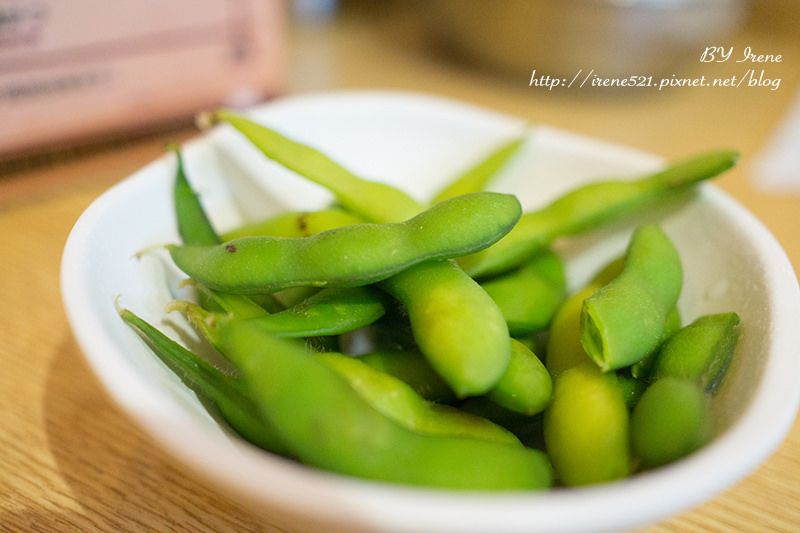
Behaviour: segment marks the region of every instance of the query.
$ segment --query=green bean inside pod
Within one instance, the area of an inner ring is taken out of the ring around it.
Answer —
[[[457,197],[444,201],[403,222],[378,224],[374,223],[347,226],[300,238],[254,237],[238,239],[214,246],[167,246],[174,263],[190,277],[209,287],[234,293],[253,294],[276,291],[293,286],[327,286],[344,287],[370,284],[382,280],[411,266],[427,260],[453,258],[485,248],[497,241],[513,227],[522,212],[519,202],[514,195],[486,192],[478,192]]]

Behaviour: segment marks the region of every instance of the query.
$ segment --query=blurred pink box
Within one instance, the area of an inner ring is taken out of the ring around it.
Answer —
[[[197,111],[218,106],[243,107],[280,94],[284,78],[284,63],[286,14],[283,0],[164,0],[156,2],[137,0],[0,0],[0,160],[39,151],[47,151],[108,136],[143,130],[191,118]]]

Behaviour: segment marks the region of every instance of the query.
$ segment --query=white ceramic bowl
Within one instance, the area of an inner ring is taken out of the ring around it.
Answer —
[[[222,432],[197,401],[153,355],[115,312],[114,299],[173,334],[186,325],[164,320],[163,306],[172,298],[180,274],[158,253],[134,260],[133,255],[146,247],[177,239],[171,204],[174,158],[166,155],[112,188],[89,207],[76,224],[64,250],[61,276],[64,305],[75,335],[92,367],[117,403],[167,451],[225,495],[250,507],[268,523],[294,531],[523,532],[611,531],[644,525],[698,504],[742,479],[774,451],[795,419],[800,391],[800,328],[800,298],[794,270],[776,240],[750,213],[714,186],[705,186],[688,204],[651,213],[673,239],[683,257],[686,283],[679,305],[686,321],[704,313],[733,310],[742,315],[743,333],[724,387],[714,400],[722,430],[704,449],[667,467],[620,482],[586,488],[533,493],[486,494],[425,490],[367,482],[309,469],[266,453]],[[422,95],[387,92],[347,92],[291,97],[253,110],[254,116],[293,137],[318,147],[362,176],[395,184],[423,198],[498,142],[526,127],[522,120],[463,104]],[[221,230],[280,209],[322,207],[329,194],[265,160],[233,131],[221,126],[185,146],[187,171]],[[661,163],[658,157],[546,127],[535,128],[522,152],[494,182],[493,189],[516,192],[525,208],[533,208],[583,181],[653,169]],[[596,267],[624,250],[633,222],[565,243],[561,249],[569,259],[569,275],[574,287],[582,283]]]

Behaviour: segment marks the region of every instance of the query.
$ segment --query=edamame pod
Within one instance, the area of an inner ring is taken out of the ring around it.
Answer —
[[[621,479],[630,474],[631,460],[629,449],[629,414],[622,391],[617,384],[615,373],[603,373],[594,365],[586,364],[567,369],[554,380],[553,398],[544,415],[544,438],[547,451],[558,479],[567,486],[585,485]]]
[[[563,262],[558,254],[550,250],[546,250],[536,255],[517,269],[480,283],[483,288],[499,307],[507,323],[511,336],[524,336],[547,327],[566,295],[566,276]]]
[[[597,286],[589,285],[576,293],[568,297],[555,313],[548,331],[547,342],[545,354],[545,364],[552,377],[555,378],[567,369],[584,364],[594,364],[587,354],[580,341],[580,317],[584,301],[598,290]]]
[[[290,340],[274,337],[246,321],[231,322],[225,353],[240,370],[261,413],[276,427],[282,439],[298,459],[307,465],[361,478],[405,484],[456,489],[495,490],[520,490],[543,489],[551,485],[551,471],[546,455],[523,446],[472,438],[424,435],[405,428],[376,410],[353,389],[344,378],[317,356]]]
[[[402,271],[379,283],[380,287],[402,302],[408,314],[413,336],[420,351],[459,397],[484,394],[495,385],[507,368],[511,354],[511,344],[507,326],[500,310],[482,288],[451,261],[426,261]]]
[[[646,225],[638,228],[634,233],[629,244],[622,273],[610,283],[604,286],[584,301],[581,313],[581,344],[591,359],[604,371],[621,368],[636,363],[656,348],[662,337],[669,316],[676,304],[681,291],[683,278],[681,261],[677,251],[666,234],[657,225]]]
[[[119,309],[120,316],[145,339],[154,354],[192,390],[205,402],[210,402],[222,418],[231,428],[248,441],[268,451],[289,457],[289,452],[269,422],[264,419],[255,404],[250,400],[246,386],[242,381],[222,373],[190,351],[168,337],[156,328],[129,310]]]
[[[244,295],[231,294],[211,289],[188,278],[183,285],[193,285],[197,293],[199,303],[202,308],[208,311],[229,314],[237,318],[249,318],[266,315],[272,312],[278,312],[284,309],[280,303],[268,294],[262,299],[259,295],[260,303]]]
[[[531,416],[544,410],[551,397],[552,391],[552,379],[540,359],[520,341],[511,338],[511,354],[508,366],[496,383],[484,396],[508,410],[527,416]],[[443,402],[453,402],[452,391],[420,352],[406,350],[390,352],[375,352],[359,357],[364,362],[404,381],[426,398]]]
[[[199,200],[198,196],[189,183],[185,172],[182,154],[178,145],[170,144],[167,148],[175,154],[177,166],[173,189],[173,202],[179,235],[184,243],[213,245],[221,243],[221,239],[212,225]]]
[[[398,189],[385,184],[360,178],[318,150],[290,139],[274,130],[233,112],[221,110],[208,117],[213,121],[227,122],[248,138],[265,156],[331,191],[341,205],[360,216],[374,222],[393,222],[411,217],[422,211],[424,207],[411,197]],[[381,210],[376,210],[373,204],[380,199]]]
[[[599,227],[650,207],[672,194],[686,191],[702,182],[715,177],[734,166],[739,157],[736,151],[717,151],[676,162],[659,171],[633,181],[608,181],[587,184],[571,191],[541,210],[525,213],[515,227],[509,234],[490,249],[459,259],[459,264],[473,277],[480,278],[499,273],[519,265],[536,252],[553,242],[556,238],[582,233]]]
[[[519,440],[508,430],[483,418],[459,410],[451,406],[439,404],[426,400],[411,387],[400,379],[376,369],[356,358],[333,352],[318,353],[318,357],[343,376],[358,393],[362,397],[375,409],[407,428],[424,434],[467,437],[519,445]]]
[[[333,286],[344,287],[370,284],[381,280],[423,261],[456,257],[489,246],[508,232],[518,220],[521,210],[518,200],[513,195],[485,192],[479,192],[461,196],[444,201],[402,223],[362,224],[333,229],[304,238],[252,237],[234,240],[217,246],[167,246],[174,263],[189,276],[209,287],[228,292],[246,294],[272,292],[294,286]]]
[[[580,290],[567,298],[555,313],[548,330],[545,353],[545,363],[550,373],[554,378],[568,368],[593,362],[586,353],[580,341],[580,318],[584,300],[590,297],[601,287],[609,283],[621,273],[624,263],[624,255],[611,261],[595,274],[589,282]]]
[[[250,315],[220,314],[207,311],[200,306],[186,301],[174,301],[168,306],[167,311],[182,311],[214,346],[220,348],[219,329],[222,324],[230,321],[251,318],[258,321],[265,329],[283,337],[300,338],[316,336],[338,335],[358,329],[374,322],[385,313],[384,303],[385,297],[380,291],[371,287],[354,287],[352,288],[329,288],[323,289],[301,302],[285,310],[272,314]]]
[[[670,377],[685,379],[696,383],[705,390],[710,391],[718,384],[729,364],[740,333],[740,318],[734,311],[701,316],[690,324],[677,331],[665,341],[655,357],[654,365],[651,371],[651,377],[655,379]]]
[[[492,401],[511,411],[530,416],[542,412],[550,401],[552,393],[552,380],[549,373],[540,359],[522,343],[512,337],[511,342],[511,356],[506,370],[495,385],[486,393],[486,397]]]
[[[359,360],[376,369],[400,379],[414,389],[419,395],[428,400],[440,403],[449,403],[455,400],[455,395],[448,385],[419,351],[410,349],[396,349],[394,350],[380,350],[371,352],[358,356]]]
[[[179,147],[171,143],[168,148],[176,153],[177,167],[173,187],[173,203],[179,235],[183,244],[188,245],[214,246],[219,244],[223,241],[213,226],[196,193],[192,188],[185,173],[182,155]],[[259,305],[251,299],[243,295],[228,295],[218,292],[212,293],[202,289],[198,296],[205,304],[219,306],[227,312],[231,312],[235,309],[238,314],[260,314]],[[279,304],[266,295],[261,295],[259,299],[266,309],[273,309]]]
[[[640,380],[648,380],[658,353],[663,343],[681,328],[681,316],[679,310],[676,305],[667,316],[665,326],[661,338],[657,347],[630,367],[630,373],[633,378]]]
[[[294,211],[284,212],[262,221],[246,224],[223,234],[222,240],[227,241],[239,238],[254,236],[297,237],[305,237],[339,227],[363,223],[364,219],[353,214],[342,208],[331,207],[317,211]]]
[[[637,403],[631,415],[631,444],[635,455],[641,462],[643,468],[654,468],[681,458],[696,450],[708,441],[711,431],[708,399],[699,385],[690,381],[670,377],[666,377],[656,381],[646,389]]]
[[[467,193],[484,190],[488,183],[506,163],[510,159],[516,154],[527,138],[526,136],[518,136],[502,143],[486,157],[449,183],[434,197],[431,203],[434,204],[446,199]]]
[[[485,418],[508,429],[526,446],[539,450],[545,451],[545,446],[543,440],[543,412],[532,416],[509,410],[490,400],[485,396],[475,396],[467,399],[458,404],[458,409]]]

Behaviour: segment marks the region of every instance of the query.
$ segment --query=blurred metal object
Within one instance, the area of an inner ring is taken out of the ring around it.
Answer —
[[[545,75],[572,76],[580,69],[611,77],[619,76],[671,74],[670,70],[692,56],[700,57],[706,46],[722,45],[725,37],[743,22],[748,6],[747,0],[492,0],[432,0],[421,3],[427,11],[429,30],[443,44],[473,62],[496,70],[529,75],[533,68]]]

